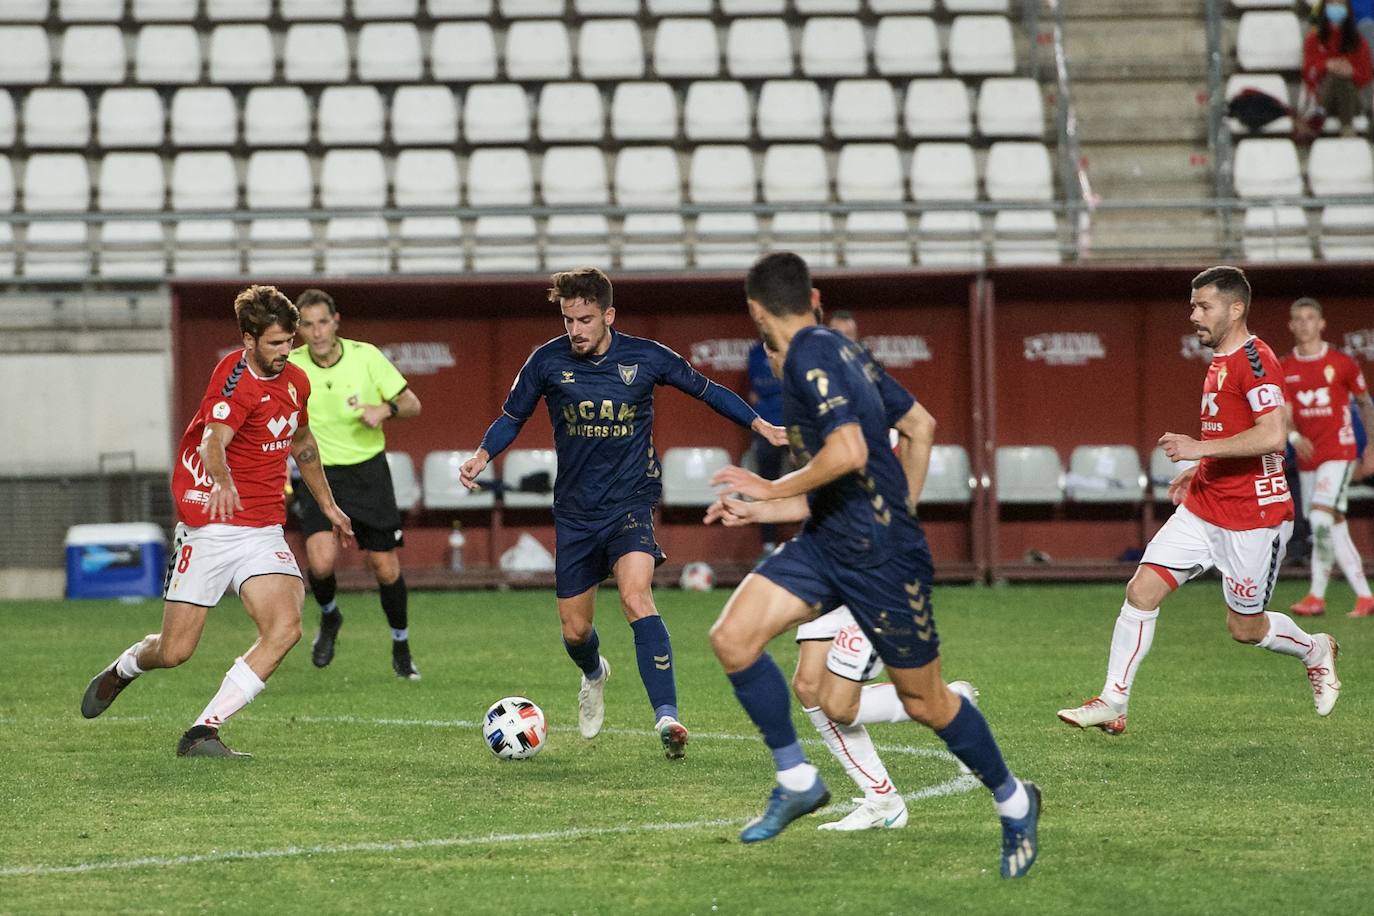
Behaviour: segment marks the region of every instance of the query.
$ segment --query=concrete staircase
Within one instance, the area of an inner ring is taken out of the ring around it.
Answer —
[[[1061,0],[1066,15],[1065,38],[1082,152],[1094,191],[1106,201],[1193,201],[1214,197],[1214,169],[1207,139],[1207,46],[1202,4],[1194,0]],[[1180,208],[1127,211],[1099,210],[1095,216],[1090,258],[1108,259],[1150,257],[1195,260],[1218,252],[1217,223],[1209,212]]]

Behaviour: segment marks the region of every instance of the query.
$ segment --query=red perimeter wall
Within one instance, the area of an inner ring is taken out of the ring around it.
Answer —
[[[915,392],[939,422],[937,442],[965,445],[978,466],[996,445],[1052,443],[1065,461],[1076,444],[1132,443],[1147,457],[1158,436],[1168,429],[1197,435],[1197,406],[1205,361],[1187,341],[1190,269],[1064,267],[967,273],[821,274],[815,279],[827,309],[849,308],[895,378]],[[545,279],[537,278],[331,280],[322,284],[340,305],[343,333],[393,350],[425,408],[420,419],[387,424],[388,448],[411,453],[418,467],[429,450],[475,448],[531,349],[563,331],[557,308],[544,300]],[[744,309],[741,275],[614,276],[618,329],[661,340],[721,384],[745,392],[742,357],[755,333]],[[1030,515],[1002,512],[993,538],[972,523],[978,513],[931,509],[926,518],[938,564],[971,563],[987,543],[998,561],[1016,560],[1032,546],[1059,559],[1108,559],[1142,543],[1141,524],[1128,513],[1059,511]],[[1286,306],[1299,295],[1314,295],[1327,307],[1327,340],[1353,347],[1361,363],[1374,362],[1374,264],[1249,268],[1255,291],[1250,327],[1281,354],[1290,349]],[[178,433],[193,413],[215,359],[239,343],[230,305],[240,282],[194,282],[173,284],[174,428]],[[659,390],[656,446],[721,445],[738,459],[750,435],[674,389]],[[671,559],[749,560],[758,550],[754,532],[704,529],[694,511],[668,515],[659,537]],[[492,540],[489,513],[466,518],[469,563],[497,555],[527,529],[552,548],[552,528],[545,513],[512,515]],[[443,564],[452,514],[419,512],[408,523],[405,563],[412,568]],[[527,423],[515,447],[548,447],[553,437],[543,409]],[[1374,523],[1366,515],[1352,525],[1367,556],[1374,544]],[[291,281],[279,284],[293,298],[308,285]]]

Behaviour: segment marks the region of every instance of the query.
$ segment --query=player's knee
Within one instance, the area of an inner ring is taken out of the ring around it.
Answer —
[[[650,590],[646,590],[622,593],[620,599],[622,610],[627,620],[631,622],[657,614],[657,610]]]
[[[1133,607],[1145,611],[1154,610],[1159,606],[1168,591],[1168,586],[1155,572],[1146,573],[1142,568],[1136,572],[1127,585],[1125,595],[1127,602]]]
[[[757,651],[753,651],[751,642],[744,638],[745,634],[733,632],[728,625],[724,626],[718,621],[712,628],[709,635],[712,648],[720,662],[727,671],[737,671],[747,667],[757,656]]]
[[[819,684],[817,679],[810,677],[799,670],[794,675],[792,681],[793,692],[799,702],[804,708],[811,709],[821,705],[819,694]]]
[[[165,668],[178,667],[189,659],[193,654],[195,647],[194,643],[184,641],[180,642],[172,642],[162,639],[159,644],[159,658]]]
[[[593,627],[592,621],[574,620],[563,620],[561,624],[563,640],[571,645],[577,645],[585,642],[590,638]]]
[[[857,698],[828,695],[823,693],[820,698],[820,707],[827,717],[833,721],[845,725],[852,725],[858,717],[859,711],[859,703]]]
[[[300,640],[302,633],[301,623],[298,615],[292,615],[291,617],[272,622],[263,635],[264,639],[282,651],[287,651]]]

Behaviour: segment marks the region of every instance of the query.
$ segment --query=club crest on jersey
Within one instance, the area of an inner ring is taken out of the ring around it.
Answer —
[[[620,376],[625,385],[631,385],[637,376],[638,364],[628,366],[621,364],[617,364]]]
[[[292,382],[287,382],[287,390],[293,405],[298,405],[298,396],[296,388]]]
[[[1223,387],[1229,369],[1224,364],[1220,369],[1217,376],[1217,387],[1219,391]]]
[[[1334,367],[1330,365],[1326,365],[1323,370],[1324,377],[1329,384],[1334,381],[1335,373]]]

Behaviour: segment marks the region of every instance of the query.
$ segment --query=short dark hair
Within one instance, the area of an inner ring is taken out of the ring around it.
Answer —
[[[830,321],[839,320],[857,321],[852,311],[847,309],[839,309],[830,314]]]
[[[1309,308],[1315,311],[1319,317],[1324,317],[1323,307],[1319,301],[1311,297],[1300,297],[1291,304],[1289,313],[1300,308]]]
[[[299,313],[288,297],[271,285],[251,285],[240,292],[235,298],[234,308],[241,331],[257,339],[273,324],[280,326],[284,331],[294,334],[298,325]]]
[[[331,295],[324,291],[317,288],[311,288],[302,292],[297,298],[295,303],[298,309],[308,306],[324,304],[331,315],[337,314],[336,305]]]
[[[1238,300],[1244,304],[1243,315],[1247,315],[1251,301],[1251,288],[1247,277],[1242,269],[1232,266],[1221,265],[1206,269],[1193,278],[1190,288],[1197,290],[1213,284],[1220,293],[1230,297],[1233,301]]]
[[[611,282],[604,272],[594,267],[585,267],[553,274],[551,278],[552,286],[548,291],[548,301],[556,303],[564,299],[579,299],[597,305],[602,313],[613,306],[613,290]]]
[[[810,273],[806,263],[799,255],[791,252],[773,252],[760,257],[750,269],[746,279],[745,289],[747,298],[756,302],[771,314],[776,316],[812,314],[811,292],[812,288]]]

